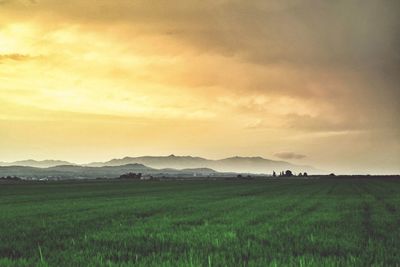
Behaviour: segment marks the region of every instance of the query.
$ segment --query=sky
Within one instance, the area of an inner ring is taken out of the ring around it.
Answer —
[[[0,162],[27,159],[61,159],[81,163],[129,156],[152,155],[193,155],[216,159],[231,156],[257,156],[309,165],[341,173],[400,173],[400,21],[398,17],[400,1],[344,0],[331,1],[303,0],[255,1],[195,0],[68,0],[0,0]]]

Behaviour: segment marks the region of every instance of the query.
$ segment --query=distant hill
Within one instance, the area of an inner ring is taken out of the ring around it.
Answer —
[[[165,169],[184,170],[189,171],[195,169],[210,169],[214,171],[223,172],[270,174],[274,171],[278,173],[285,170],[291,170],[296,173],[301,172],[308,172],[309,174],[324,173],[310,166],[305,166],[297,165],[284,161],[280,161],[272,160],[260,157],[233,157],[216,160],[212,160],[200,157],[186,156],[180,156],[170,155],[168,156],[154,156],[132,157],[126,157],[119,159],[114,159],[104,162],[95,162],[83,165],[79,165],[65,161],[55,160],[47,160],[41,161],[29,160],[6,163],[0,163],[0,166],[22,166],[42,168],[48,168],[62,165],[65,166],[73,166],[77,168],[82,167],[103,167],[122,166],[132,164],[141,164],[148,167],[160,170],[161,169]],[[82,171],[86,169],[80,169]]]
[[[145,166],[150,166],[154,168],[174,168],[178,169],[191,168],[206,168],[209,166],[206,166],[210,160],[198,157],[186,156],[179,156],[172,155],[168,156],[154,156],[132,157],[127,157],[120,159],[113,159],[109,161],[105,162],[96,162],[88,164],[88,166],[115,166],[133,163],[137,163],[147,165]]]
[[[57,160],[45,160],[41,161],[31,160],[22,160],[24,161],[6,162],[0,162],[0,166],[24,166],[41,168],[45,168],[52,167],[60,165],[76,165],[76,164],[65,161]]]
[[[115,166],[132,163],[136,163],[143,164],[150,167],[157,168],[173,168],[177,169],[192,168],[209,168],[217,171],[224,172],[251,173],[271,173],[274,171],[278,172],[289,169],[295,172],[304,172],[315,173],[320,171],[310,166],[302,166],[283,161],[278,161],[267,159],[260,157],[233,157],[217,160],[212,160],[199,157],[169,155],[171,156],[156,156],[134,157],[127,157],[120,159],[115,159],[105,162],[97,162],[88,164],[87,166]]]
[[[63,165],[46,168],[41,168],[22,166],[6,166],[0,167],[0,177],[13,176],[24,178],[28,178],[71,179],[83,179],[106,178],[116,178],[123,174],[131,172],[136,173],[141,173],[144,175],[150,175],[158,177],[179,177],[206,176],[219,174],[213,170],[201,168],[202,169],[185,169],[181,170],[171,169],[154,169],[141,164],[133,163],[135,164],[129,164],[118,166],[112,166],[94,167],[70,165]]]

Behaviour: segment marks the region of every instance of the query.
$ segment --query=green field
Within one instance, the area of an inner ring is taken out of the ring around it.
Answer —
[[[400,179],[337,179],[218,181],[97,181],[0,184],[0,266],[234,266],[400,266]]]

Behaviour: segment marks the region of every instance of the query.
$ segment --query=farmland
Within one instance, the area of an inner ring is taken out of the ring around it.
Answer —
[[[384,178],[366,179],[269,179],[226,181],[81,181],[14,183],[0,184],[0,266],[235,266],[398,266],[400,262],[400,180]]]

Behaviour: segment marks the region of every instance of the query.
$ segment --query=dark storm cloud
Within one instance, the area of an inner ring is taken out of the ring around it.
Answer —
[[[181,0],[163,1],[130,1],[126,0],[112,1],[65,1],[43,0],[34,5],[25,6],[26,11],[55,13],[61,16],[90,23],[110,23],[121,22],[133,24],[134,28],[153,33],[173,35],[196,46],[202,52],[212,51],[229,55],[235,55],[260,64],[288,63],[318,67],[321,65],[355,67],[365,67],[399,65],[400,53],[398,48],[400,44],[398,12],[400,8],[400,2],[388,0],[384,1],[322,1],[318,0],[310,1],[186,1]],[[24,10],[20,3],[30,3],[30,1],[8,1],[10,6]]]
[[[305,1],[295,0],[273,1],[188,1],[184,0],[156,1],[141,0],[135,1],[122,0],[114,1],[71,1],[39,0],[34,4],[30,1],[8,1],[3,5],[26,17],[26,13],[38,15],[49,15],[54,22],[58,16],[63,23],[67,20],[75,24],[112,28],[116,24],[126,25],[125,39],[134,43],[137,35],[166,35],[193,48],[200,54],[216,54],[259,67],[246,69],[242,72],[249,78],[243,82],[230,81],[230,72],[214,75],[214,70],[200,70],[194,75],[201,78],[197,83],[201,85],[224,87],[242,94],[255,94],[280,95],[306,99],[314,99],[317,104],[329,105],[329,112],[337,113],[336,129],[348,124],[351,127],[360,124],[357,120],[367,120],[362,126],[381,124],[380,117],[396,130],[400,128],[397,114],[400,112],[400,91],[398,87],[400,79],[400,22],[398,15],[400,8],[400,1],[391,0],[377,1],[373,0],[331,1],[313,0]],[[267,75],[265,70],[272,67],[278,68],[285,72],[290,71],[290,76],[276,80]],[[309,124],[322,124],[317,121]]]

